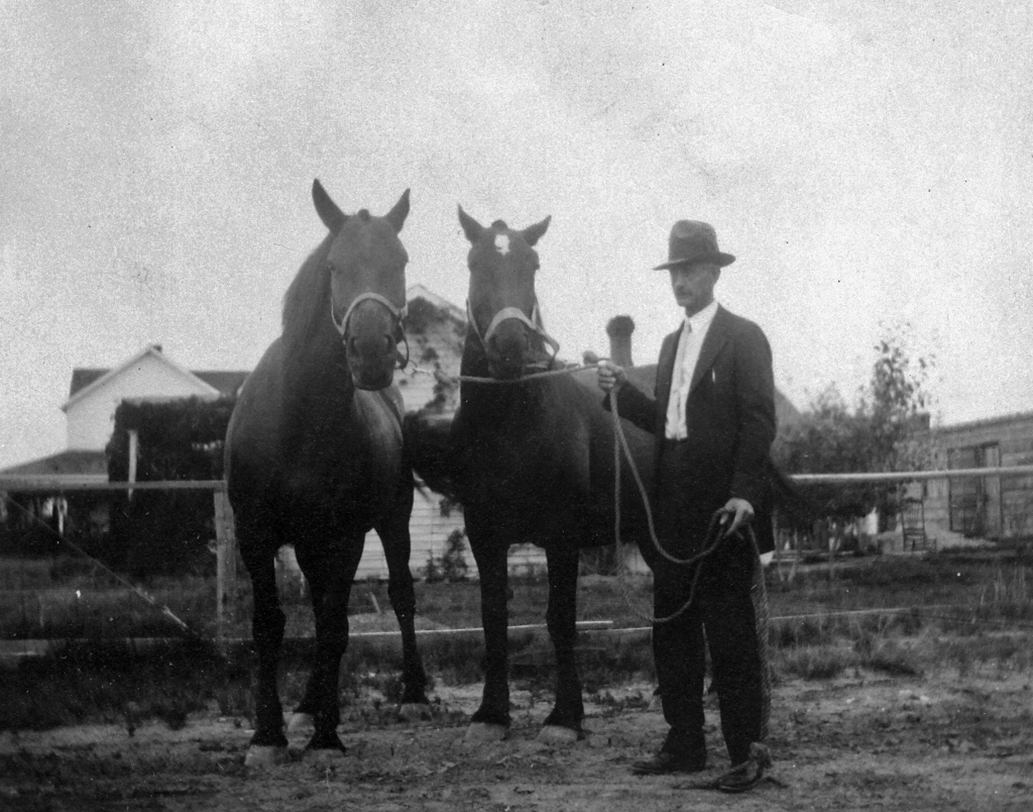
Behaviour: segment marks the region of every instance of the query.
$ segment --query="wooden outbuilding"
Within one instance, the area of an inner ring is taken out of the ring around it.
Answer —
[[[1033,474],[1003,474],[930,481],[926,489],[924,509],[926,521],[967,536],[991,539],[1013,539],[1033,536]],[[934,468],[959,469],[1004,468],[1033,465],[1033,411],[939,427],[933,430]]]

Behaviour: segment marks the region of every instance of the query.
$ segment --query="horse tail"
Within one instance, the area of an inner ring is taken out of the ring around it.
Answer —
[[[405,414],[403,421],[403,442],[408,459],[417,478],[428,488],[452,500],[457,502],[454,464],[450,439],[452,416],[433,412],[411,411]]]
[[[769,461],[769,475],[770,495],[772,504],[779,509],[782,515],[788,517],[795,523],[807,523],[820,512],[816,501],[810,496],[774,463]]]

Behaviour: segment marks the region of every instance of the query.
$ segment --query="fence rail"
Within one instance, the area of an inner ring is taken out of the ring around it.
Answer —
[[[217,568],[216,605],[216,637],[220,642],[226,639],[232,609],[231,602],[236,591],[237,569],[237,545],[232,511],[228,499],[226,482],[222,480],[192,480],[113,482],[104,475],[22,475],[0,474],[0,492],[60,494],[75,491],[199,490],[211,492],[213,497]],[[909,482],[935,480],[1033,475],[1033,465],[874,473],[830,473],[789,475],[789,479],[799,484],[841,484],[875,482]]]
[[[793,481],[802,484],[824,484],[862,482],[905,482],[980,477],[1033,475],[1033,465],[1006,467],[951,469],[924,471],[867,473],[794,474],[787,477]]]
[[[173,480],[133,482],[110,481],[106,475],[46,475],[32,476],[0,474],[0,491],[25,493],[32,492],[57,493],[71,491],[167,490],[207,490],[218,493],[226,493],[226,484],[224,480]]]
[[[186,480],[130,482],[109,481],[105,475],[49,476],[34,476],[0,475],[0,491],[24,493],[60,493],[69,491],[195,490],[209,491],[213,494],[214,524],[216,535],[216,640],[221,643],[225,638],[237,576],[237,560],[235,527],[225,480]]]

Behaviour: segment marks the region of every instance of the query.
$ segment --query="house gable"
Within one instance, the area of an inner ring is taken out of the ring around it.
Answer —
[[[435,372],[452,379],[458,376],[466,331],[466,315],[464,310],[440,296],[417,284],[407,289],[408,314],[405,323],[405,332],[410,361],[405,370],[397,370],[395,380],[402,394],[406,410],[418,410],[434,402],[440,391],[442,400],[437,407],[449,410],[456,408],[457,390],[445,391],[436,380]]]
[[[406,293],[407,303],[411,303],[414,299],[421,298],[433,305],[457,322],[465,325],[466,319],[466,314],[464,310],[443,297],[431,291],[421,284],[414,284],[408,288]]]
[[[167,358],[158,347],[151,346],[144,349],[119,366],[96,376],[88,375],[73,376],[73,385],[86,383],[72,394],[62,407],[67,417],[68,448],[78,450],[87,449],[102,450],[111,436],[115,411],[122,400],[139,399],[156,400],[192,397],[214,399],[220,396],[220,390]]]

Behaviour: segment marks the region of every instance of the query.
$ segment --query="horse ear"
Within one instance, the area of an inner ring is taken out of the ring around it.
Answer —
[[[332,232],[336,232],[348,218],[330,197],[321,184],[316,178],[313,183],[312,192],[313,201],[317,212],[325,226]]]
[[[385,218],[394,228],[397,233],[401,232],[410,209],[409,196],[410,190],[406,188],[399,200]]]
[[[476,220],[466,213],[460,204],[458,207],[459,220],[466,236],[471,243],[475,243],[479,241],[485,229]]]
[[[524,229],[521,234],[528,245],[533,247],[544,234],[547,230],[551,220],[551,215],[540,222]]]

